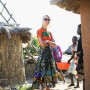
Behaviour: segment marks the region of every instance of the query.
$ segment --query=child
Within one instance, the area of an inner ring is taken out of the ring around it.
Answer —
[[[69,64],[71,62],[70,68],[69,68],[68,72],[70,76],[71,81],[71,85],[70,83],[69,88],[70,86],[74,86],[75,85],[73,79],[74,74],[75,75],[77,79],[77,84],[75,88],[79,88],[79,81],[77,77],[77,73],[76,68],[77,62],[78,60],[76,52],[77,54],[77,44],[78,46],[77,41],[77,37],[75,36],[73,36],[72,41],[73,44],[71,46],[72,55],[70,59],[68,61]],[[72,59],[72,63],[71,61]]]
[[[58,68],[56,63],[59,62],[61,62],[62,56],[62,51],[60,46],[58,45],[56,45],[56,47],[52,49],[53,53],[52,53],[55,61],[56,67],[57,72],[56,70],[57,77],[59,77],[65,82],[64,76],[61,70],[59,69]],[[56,79],[57,79],[57,78],[56,77]]]

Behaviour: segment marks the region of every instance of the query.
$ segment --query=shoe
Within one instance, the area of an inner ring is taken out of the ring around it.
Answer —
[[[75,84],[71,84],[67,87],[75,86]]]
[[[79,86],[75,86],[74,88],[81,88]]]

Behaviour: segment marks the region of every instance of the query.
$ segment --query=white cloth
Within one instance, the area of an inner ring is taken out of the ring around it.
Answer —
[[[71,48],[72,53],[73,51],[77,51],[77,44],[78,46],[77,42],[74,46],[72,43]]]
[[[76,52],[74,56],[74,57],[71,62],[70,66],[68,70],[68,74],[69,73],[76,75],[77,75],[76,67],[77,65],[76,66],[77,61],[77,57]],[[77,51],[77,42],[74,46],[72,43],[71,48],[72,53],[73,51]]]
[[[73,59],[68,70],[68,74],[69,73],[76,75],[77,74],[76,67],[76,63],[75,65],[74,61]]]

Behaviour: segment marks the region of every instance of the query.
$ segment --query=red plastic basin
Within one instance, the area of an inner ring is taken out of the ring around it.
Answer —
[[[63,70],[68,70],[70,66],[70,64],[66,62],[56,62],[58,69]]]

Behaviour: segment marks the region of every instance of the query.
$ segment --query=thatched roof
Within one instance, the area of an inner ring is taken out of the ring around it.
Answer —
[[[21,35],[20,36],[21,38],[23,43],[25,43],[29,41],[30,41],[31,37],[31,33],[30,32],[31,28],[26,27],[12,26],[11,24],[11,26],[4,23],[0,22],[0,38],[3,36],[7,36],[8,39],[12,39],[10,38],[15,34]]]
[[[56,5],[60,7],[61,8],[65,9],[65,10],[74,12],[75,13],[80,14],[80,0],[50,0],[50,4],[52,5]]]

